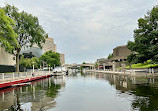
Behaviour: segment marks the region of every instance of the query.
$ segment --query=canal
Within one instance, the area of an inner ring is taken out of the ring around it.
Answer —
[[[85,74],[75,73],[69,76],[59,77],[52,77],[32,82],[26,86],[6,88],[7,89],[0,90],[0,111],[18,111],[16,110],[23,111],[62,111],[158,111],[158,77],[133,77],[120,75],[106,74],[101,74],[91,73]]]

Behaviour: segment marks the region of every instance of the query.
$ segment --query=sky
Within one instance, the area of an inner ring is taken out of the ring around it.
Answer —
[[[21,11],[23,10],[34,15],[38,17],[39,23],[43,26],[44,30],[48,33],[49,37],[54,38],[56,45],[57,43],[57,48],[58,52],[65,54],[66,63],[75,63],[90,62],[94,62],[100,58],[106,58],[109,54],[113,52],[113,48],[122,45],[126,45],[129,40],[133,40],[133,30],[137,28],[137,20],[142,17],[150,10],[156,5],[158,5],[158,0],[0,0],[0,6],[4,6],[5,3],[11,4],[16,6]]]

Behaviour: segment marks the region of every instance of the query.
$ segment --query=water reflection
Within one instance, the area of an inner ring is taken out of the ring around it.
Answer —
[[[55,110],[62,111],[80,111],[84,110],[89,111],[106,111],[104,110],[111,111],[158,111],[158,77],[156,76],[137,77],[118,75],[109,74],[87,73],[89,74],[72,73],[71,75],[64,77],[53,77],[33,82],[30,86],[16,87],[8,88],[0,91],[0,110],[18,111],[16,110],[23,111],[21,110],[28,111],[37,111],[44,110],[57,111]]]
[[[96,76],[96,78],[100,79],[104,79],[109,81],[109,85],[110,84],[116,88],[121,93],[117,93],[121,95],[121,94],[125,93],[133,96],[134,98],[131,105],[132,106],[132,110],[143,111],[158,111],[158,77],[156,76],[137,77],[125,76],[121,75],[105,74],[98,74],[90,73],[91,76]]]
[[[28,86],[18,87],[14,87],[3,90],[1,90],[0,95],[0,111],[2,110],[17,111],[17,110],[22,111],[22,110],[27,111],[36,111],[45,110],[54,107],[56,103],[54,100],[54,98],[58,95],[59,91],[62,87],[65,87],[65,81],[64,77],[54,77],[46,79],[45,79],[33,82],[32,83],[32,84]]]

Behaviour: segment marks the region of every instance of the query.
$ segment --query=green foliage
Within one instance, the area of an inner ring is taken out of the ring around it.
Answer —
[[[14,31],[13,28],[15,25],[15,24],[14,20],[5,15],[4,11],[2,10],[4,9],[0,9],[0,43],[3,43],[0,45],[6,49],[6,51],[11,52],[12,50],[13,49],[14,49],[13,45],[17,45],[17,41],[16,39],[17,35]]]
[[[31,14],[29,14],[26,12],[25,11],[19,12],[18,8],[14,7],[16,6],[7,5],[4,7],[3,8],[8,17],[12,18],[16,23],[15,27],[14,28],[15,33],[17,33],[18,37],[17,36],[17,41],[19,45],[14,45],[15,49],[11,52],[16,55],[16,69],[17,67],[16,71],[18,72],[19,70],[19,54],[21,50],[22,47],[26,47],[31,46],[34,44],[37,44],[41,49],[42,47],[42,43],[44,43],[46,38],[49,36],[45,33],[45,32],[42,27],[39,23],[38,18],[34,16]]]
[[[158,67],[158,64],[152,64],[152,62],[153,61],[149,60],[143,63],[132,64],[131,67],[132,68],[147,68],[154,67]],[[128,65],[126,68],[130,68]]]
[[[36,44],[41,48],[42,48],[41,44],[45,42],[45,40],[48,36],[45,32],[42,27],[39,23],[38,18],[34,16],[31,14],[29,14],[26,12],[25,11],[19,12],[18,8],[14,7],[16,6],[7,5],[4,7],[3,8],[7,15],[11,18],[16,22],[16,26],[14,28],[15,32],[18,34],[18,38],[17,39],[20,46],[21,47],[17,47],[15,48],[20,48],[24,46],[33,46],[31,45]]]
[[[81,63],[84,64],[86,64],[86,62]]]
[[[131,53],[128,57],[127,55],[127,63],[132,64],[140,62],[138,61],[140,60],[136,57],[137,55],[132,53],[132,55]]]
[[[33,61],[34,63],[34,65],[35,69],[39,68],[41,63],[40,62],[39,58],[35,57],[31,58],[24,58],[24,56],[23,54],[20,60],[20,65],[28,69],[32,69],[33,65]]]
[[[54,64],[56,66],[60,66],[61,65],[60,60],[60,55],[61,54],[50,51],[48,51],[44,53],[40,58],[40,60],[44,61],[45,62],[52,67],[54,67]]]
[[[138,63],[139,62],[143,63],[143,62],[148,60],[150,59],[154,61],[154,62],[158,62],[158,49],[157,51],[158,43],[158,6],[155,6],[151,11],[146,14],[144,18],[140,18],[138,21],[138,29],[135,29],[134,32],[134,42],[130,41],[129,41],[127,46],[131,51],[136,52],[135,55],[133,55],[129,56],[129,61],[130,63],[133,59],[134,60]]]
[[[95,68],[99,68],[97,67],[99,66],[97,62],[95,64]]]
[[[108,59],[112,58],[113,57],[113,53],[108,55]]]

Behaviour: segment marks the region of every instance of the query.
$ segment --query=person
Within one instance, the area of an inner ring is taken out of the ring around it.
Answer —
[[[32,73],[33,78],[34,77],[34,73]]]
[[[66,75],[68,75],[68,69],[66,72]]]

